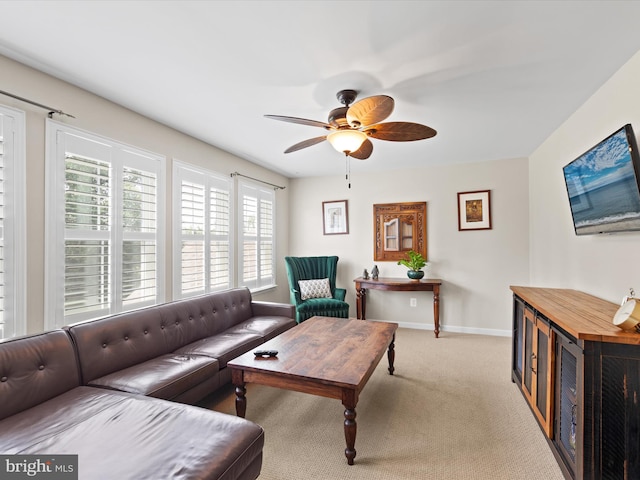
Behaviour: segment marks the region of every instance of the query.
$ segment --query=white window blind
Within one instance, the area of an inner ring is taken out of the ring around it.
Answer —
[[[232,285],[232,273],[231,262],[232,258],[231,213],[231,180],[215,174],[174,160],[174,246],[179,246],[179,251],[174,247],[174,272],[179,273],[174,276],[174,298],[181,298],[218,290],[229,289]]]
[[[164,298],[162,262],[163,217],[158,215],[157,206],[163,203],[161,178],[164,165],[164,158],[159,156],[53,122],[47,122],[47,199],[47,280],[45,296],[50,314],[46,320],[47,327],[54,328],[73,322],[159,303]]]
[[[240,180],[238,186],[240,215],[239,221],[240,235],[240,250],[239,254],[240,268],[240,276],[239,283],[252,289],[258,289],[270,287],[275,285],[275,216],[275,193],[273,189],[249,182]]]
[[[205,185],[186,181],[182,181],[180,186],[181,204],[181,217],[180,221],[181,233],[180,250],[181,260],[180,264],[181,280],[180,289],[181,297],[205,292],[205,250],[204,246],[205,228]]]
[[[122,296],[125,309],[137,307],[140,303],[155,303],[158,296],[156,282],[158,275],[158,240],[156,235],[158,230],[158,217],[157,213],[158,197],[157,175],[141,168],[123,167],[123,207],[122,211],[123,219]]]
[[[24,146],[25,130],[24,113],[19,111],[0,106],[0,339],[26,334],[26,295],[25,272],[26,268],[25,237],[26,226],[25,207],[25,151]]]

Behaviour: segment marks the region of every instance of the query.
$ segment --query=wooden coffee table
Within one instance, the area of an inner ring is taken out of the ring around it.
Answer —
[[[256,358],[251,351],[226,364],[231,370],[236,396],[236,412],[239,417],[246,417],[246,383],[254,383],[342,400],[344,407],[344,428],[346,444],[345,454],[349,465],[353,465],[356,454],[355,446],[356,430],[356,405],[362,390],[386,351],[389,365],[388,371],[393,376],[395,352],[394,347],[395,335],[398,325],[394,323],[323,317],[313,317],[260,346],[259,350],[276,350],[280,353],[274,358]]]

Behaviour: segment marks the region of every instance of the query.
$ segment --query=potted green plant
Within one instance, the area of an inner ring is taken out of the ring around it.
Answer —
[[[424,271],[421,270],[427,265],[426,259],[419,253],[411,249],[407,254],[405,258],[401,259],[396,263],[399,265],[403,265],[409,269],[407,273],[408,277],[413,280],[419,280],[424,277]]]

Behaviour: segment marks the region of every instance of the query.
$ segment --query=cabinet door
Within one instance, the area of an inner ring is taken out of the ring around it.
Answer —
[[[554,358],[552,336],[553,334],[548,323],[539,316],[536,319],[536,324],[534,344],[535,362],[533,404],[534,411],[548,437],[551,437],[552,431],[552,410],[553,404],[552,400],[553,386],[553,362]]]
[[[523,372],[522,382],[523,392],[529,403],[532,404],[533,387],[534,381],[533,383],[535,353],[534,348],[535,314],[531,309],[524,307],[524,344],[522,364],[524,369]]]
[[[637,346],[625,346],[606,345],[601,359],[602,369],[602,410],[601,419],[602,471],[598,477],[604,480],[615,479],[640,479],[640,356]]]
[[[581,405],[578,381],[578,374],[582,352],[578,346],[561,334],[556,334],[556,388],[554,418],[555,416],[555,429],[553,435],[553,441],[565,464],[572,474],[573,478],[578,478],[577,468],[580,463],[581,447],[583,432]]]
[[[553,404],[552,400],[553,388],[553,371],[554,359],[552,338],[553,333],[548,322],[545,318],[539,315],[535,315],[533,311],[525,307],[524,315],[525,323],[524,354],[523,391],[546,435],[551,438],[552,430],[552,416]]]
[[[524,302],[517,298],[514,298],[512,349],[512,377],[513,381],[520,385],[522,384],[524,350]]]

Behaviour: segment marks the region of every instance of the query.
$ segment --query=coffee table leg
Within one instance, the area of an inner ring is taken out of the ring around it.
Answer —
[[[349,465],[353,465],[355,456],[356,456],[355,443],[357,429],[356,418],[356,413],[355,409],[357,401],[356,395],[354,391],[344,389],[342,396],[342,403],[345,408],[344,415],[344,428],[346,444],[345,455]]]
[[[348,461],[348,465],[353,465],[356,454],[355,445],[355,440],[356,436],[357,426],[355,419],[356,415],[355,409],[345,408],[344,415],[345,418],[344,425],[346,444],[345,455]]]
[[[245,418],[246,410],[246,390],[245,383],[243,377],[243,371],[241,370],[232,369],[232,382],[235,386],[236,400],[235,399],[236,412],[237,416]]]
[[[242,386],[236,386],[235,390],[236,396],[235,404],[237,416],[245,418],[246,412],[246,399],[245,395],[246,393],[246,389],[244,385]]]
[[[388,370],[390,375],[393,375],[395,368],[394,370],[395,350],[395,333],[392,338],[392,340],[388,348],[387,356],[389,365]]]

